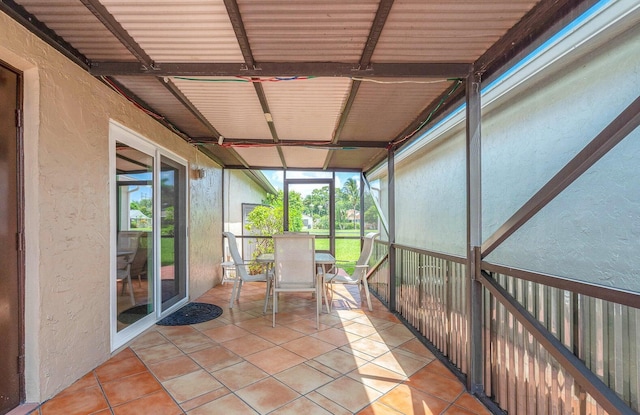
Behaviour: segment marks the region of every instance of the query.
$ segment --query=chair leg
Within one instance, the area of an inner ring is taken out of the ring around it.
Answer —
[[[266,286],[265,301],[264,303],[263,314],[266,314],[268,306],[268,304],[271,294],[271,279],[267,277]]]
[[[233,284],[234,284],[232,290],[229,306],[230,309],[234,308],[233,307],[234,302],[236,299],[236,291],[240,291],[238,289],[238,284],[239,280],[237,279],[236,279]]]
[[[128,281],[131,300],[132,306],[135,306],[135,299],[130,275],[129,277],[128,275],[126,281]],[[123,285],[124,283],[125,279],[124,281],[123,279]],[[123,286],[124,288],[124,285]]]
[[[319,290],[321,289],[317,285],[316,290],[316,330],[320,329],[319,328],[319,322],[320,310],[322,306],[322,294]]]
[[[363,283],[364,289],[366,296],[367,304],[369,311],[372,311],[372,307],[371,302],[369,290],[367,280],[365,277],[362,281]]]
[[[274,291],[273,294],[272,316],[272,327],[275,327],[275,323],[277,306],[278,297],[278,293]]]
[[[236,296],[236,301],[239,301],[240,294],[243,283],[243,280],[241,279],[239,279],[239,282],[237,287]]]
[[[323,283],[322,286],[325,302],[327,309],[327,311],[330,315],[331,311],[331,303],[332,299],[329,299],[328,290],[330,289],[328,288],[329,284],[327,283]]]

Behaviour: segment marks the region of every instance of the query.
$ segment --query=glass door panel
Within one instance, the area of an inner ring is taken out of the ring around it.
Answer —
[[[154,263],[153,259],[154,211],[154,188],[153,184],[154,166],[154,157],[120,142],[116,142],[116,178],[117,216],[116,269],[117,331],[121,331],[154,312]]]
[[[333,208],[333,181],[324,179],[304,180],[291,179],[285,181],[285,231],[294,232],[307,232],[316,235],[315,245],[317,251],[334,252]]]
[[[160,242],[161,264],[160,274],[161,280],[161,310],[164,311],[186,297],[186,201],[185,176],[186,170],[184,166],[168,158],[161,156],[160,185],[161,189],[160,200],[160,231],[161,237]]]

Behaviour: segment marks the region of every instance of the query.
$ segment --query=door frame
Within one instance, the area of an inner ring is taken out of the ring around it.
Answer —
[[[26,246],[25,241],[25,200],[24,177],[24,121],[23,117],[24,111],[24,79],[23,72],[4,61],[0,61],[0,66],[16,75],[16,98],[15,107],[17,111],[16,118],[16,136],[15,171],[16,189],[17,193],[16,197],[17,233],[16,237],[17,251],[17,265],[16,270],[17,274],[18,316],[18,405],[24,403],[26,399],[25,364],[25,277]]]
[[[189,206],[189,199],[188,174],[185,174],[183,185],[185,190],[185,212],[186,217],[184,235],[185,247],[184,251],[185,259],[185,298],[173,305],[165,311],[161,311],[161,286],[159,282],[161,278],[160,269],[161,265],[160,244],[160,215],[154,212],[160,212],[159,182],[161,162],[161,156],[168,158],[184,166],[188,172],[188,164],[187,160],[152,142],[136,132],[113,120],[109,121],[109,181],[110,228],[112,233],[110,240],[110,334],[112,352],[130,341],[153,325],[160,319],[178,309],[189,301],[189,222],[188,218]],[[115,261],[117,250],[117,211],[116,200],[117,184],[115,180],[116,166],[116,157],[115,153],[116,141],[121,142],[153,157],[154,169],[153,176],[154,198],[153,203],[154,209],[153,226],[154,234],[153,239],[154,293],[154,311],[123,330],[117,331],[117,286],[116,275],[117,271]]]

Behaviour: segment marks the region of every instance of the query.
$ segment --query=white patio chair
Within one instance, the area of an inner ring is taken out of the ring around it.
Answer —
[[[324,274],[324,286],[323,288],[328,310],[330,311],[330,307],[333,295],[333,284],[342,284],[359,285],[361,297],[362,301],[362,293],[363,287],[366,298],[369,311],[372,311],[369,289],[367,281],[367,272],[369,267],[368,263],[372,253],[373,243],[376,238],[381,234],[377,233],[369,233],[365,236],[362,250],[359,258],[351,275],[346,274],[346,272],[339,272],[340,270],[335,268],[331,272]],[[331,300],[327,294],[327,285],[331,285]]]
[[[276,313],[278,309],[278,294],[290,292],[308,292],[315,293],[316,307],[316,330],[319,326],[319,316],[321,304],[321,298],[318,285],[315,261],[315,239],[314,235],[289,233],[273,235],[274,245],[274,274],[273,297],[273,319],[272,326],[275,327]]]
[[[243,282],[266,282],[265,302],[264,303],[263,313],[266,313],[270,290],[271,292],[271,280],[266,273],[251,275],[247,272],[247,265],[243,260],[238,250],[235,235],[230,232],[223,232],[223,234],[228,240],[229,249],[235,266],[235,275],[229,307],[230,309],[233,308],[234,302],[239,300],[241,290]]]

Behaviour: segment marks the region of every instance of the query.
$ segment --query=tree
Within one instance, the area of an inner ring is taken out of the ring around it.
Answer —
[[[329,215],[329,186],[323,186],[325,187],[313,189],[311,193],[304,198],[303,203],[303,213],[312,217],[315,226],[327,221],[320,220]]]
[[[359,184],[352,178],[347,179],[342,188],[342,195],[346,204],[352,209],[353,215],[353,224],[354,230],[356,227],[356,212],[359,211],[360,197]]]
[[[263,236],[271,236],[275,234],[283,232],[284,216],[283,191],[279,191],[277,195],[269,194],[263,201],[264,205],[255,207],[248,215],[245,229],[254,235]],[[302,217],[303,204],[301,194],[296,192],[289,192],[289,231],[301,231],[303,226]],[[253,253],[254,261],[260,254],[273,252],[273,240],[270,238],[257,238],[256,246]],[[250,271],[254,271],[257,267],[255,264],[250,266]]]

